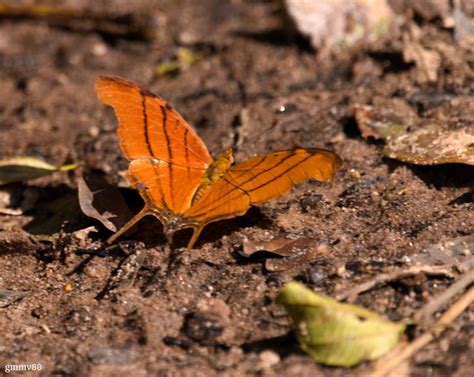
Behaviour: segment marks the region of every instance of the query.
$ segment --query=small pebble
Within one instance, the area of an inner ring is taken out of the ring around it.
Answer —
[[[349,172],[350,177],[353,179],[357,180],[361,178],[361,174],[358,170],[354,169],[350,169]]]
[[[91,126],[90,128],[89,126],[88,132],[91,137],[95,138],[99,136],[100,130],[97,126]]]
[[[103,56],[107,54],[108,50],[107,46],[105,44],[101,43],[97,43],[92,46],[92,54],[96,56]]]
[[[340,277],[345,277],[347,275],[347,271],[345,265],[341,265],[343,266],[339,266],[336,270],[336,274]]]
[[[267,369],[272,367],[280,362],[280,356],[275,352],[271,350],[263,350],[259,355],[260,361],[259,365],[261,370],[262,369]]]

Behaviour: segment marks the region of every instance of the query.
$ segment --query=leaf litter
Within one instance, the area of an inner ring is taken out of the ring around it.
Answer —
[[[110,231],[115,232],[127,222],[132,216],[132,214],[119,190],[114,186],[108,183],[104,177],[98,174],[90,173],[83,175],[78,181],[78,196],[80,208],[84,214],[99,221]],[[113,213],[109,211],[113,208]]]
[[[385,145],[382,151],[383,156],[406,162],[421,165],[433,165],[451,163],[458,163],[474,165],[474,119],[453,119],[447,122],[436,119],[420,118],[401,113],[393,109],[367,105],[355,105],[354,110],[355,118],[360,132],[365,139],[371,137],[385,141]],[[465,103],[469,106],[469,97],[458,103]],[[474,105],[470,105],[473,110]]]
[[[294,273],[307,266],[307,264],[317,260],[328,256],[330,252],[329,246],[320,243],[315,239],[310,237],[305,237],[294,240],[283,237],[279,237],[266,241],[244,240],[242,251],[238,253],[246,258],[262,255],[265,257],[265,269],[270,272],[284,272]]]

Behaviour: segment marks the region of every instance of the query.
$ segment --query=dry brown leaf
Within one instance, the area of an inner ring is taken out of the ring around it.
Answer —
[[[267,271],[275,272],[286,271],[296,269],[313,261],[324,257],[328,255],[330,251],[329,247],[326,244],[316,245],[315,240],[310,241],[306,240],[305,245],[293,245],[288,249],[293,251],[294,256],[282,259],[269,259],[265,261],[265,267]]]
[[[384,140],[400,136],[406,133],[409,126],[412,122],[412,117],[406,112],[400,112],[390,106],[382,108],[376,108],[373,106],[356,104],[354,107],[354,113],[358,127],[364,139],[371,137]]]
[[[474,165],[474,127],[470,126],[462,127],[455,129],[446,127],[433,123],[408,134],[389,140],[383,151],[384,156],[407,162],[424,165],[429,165],[449,163],[460,163]]]
[[[436,119],[426,119],[420,118],[407,106],[392,100],[380,106],[354,105],[354,113],[358,128],[365,139],[369,137],[384,140],[386,144],[383,150],[384,156],[411,163],[423,165],[430,165],[450,163],[460,163],[474,165],[474,129],[469,113],[471,107],[469,103],[470,97],[450,100],[451,106],[462,108],[462,112],[448,119],[443,119],[440,113]],[[407,130],[415,128],[411,133]]]
[[[466,50],[474,51],[474,17],[470,16],[463,11],[460,1],[455,1],[455,5],[453,13],[454,22],[455,26],[455,31],[454,36],[457,44],[463,48],[468,49]]]
[[[410,257],[413,262],[428,265],[440,265],[445,264],[447,265],[452,264],[458,266],[465,265],[466,261],[474,260],[474,235],[471,235],[447,240],[443,242],[427,246],[423,251]]]
[[[271,240],[258,241],[252,240],[245,240],[243,243],[243,249],[241,253],[242,256],[249,257],[254,254],[260,251],[264,251],[268,252],[273,253],[280,256],[290,256],[292,251],[288,251],[289,249],[284,247],[286,246],[295,242],[296,241],[283,237],[279,237]]]
[[[345,48],[350,47],[362,41],[369,43],[374,42],[387,33],[395,15],[385,0],[361,0],[345,1],[323,0],[316,1],[312,0],[286,0],[286,5],[288,12],[295,22],[296,26],[301,33],[309,37],[313,47],[317,49],[324,47],[331,48]]]
[[[438,78],[438,70],[441,64],[441,60],[440,56],[437,52],[433,50],[429,50],[423,47],[416,41],[406,39],[404,43],[403,54],[403,58],[405,62],[414,62],[421,73],[419,82],[435,82]]]
[[[250,257],[260,251],[264,251],[284,258],[269,258],[265,260],[265,267],[267,271],[276,272],[295,270],[304,266],[308,263],[328,255],[330,251],[329,247],[324,244],[318,245],[314,238],[306,237],[295,240],[288,239],[283,237],[279,237],[269,241],[253,241],[249,240],[244,242],[243,246],[243,250],[240,254],[246,257]]]
[[[108,229],[114,232],[126,223],[128,219],[132,217],[132,214],[119,191],[115,186],[111,185],[101,176],[97,174],[85,174],[78,182],[78,195],[80,207],[84,214],[99,221]],[[113,213],[108,211],[113,209]]]

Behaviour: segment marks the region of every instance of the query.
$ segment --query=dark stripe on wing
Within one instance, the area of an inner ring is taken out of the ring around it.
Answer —
[[[214,206],[209,209],[207,209],[204,211],[194,215],[193,218],[196,218],[203,215],[213,211],[213,210],[222,206],[222,204]],[[231,192],[232,192],[239,188],[237,186],[236,188],[223,195],[222,195],[217,199],[213,202],[219,202],[223,198],[228,196]],[[249,196],[248,195],[244,190],[243,190],[238,189],[241,191],[241,195]],[[238,196],[233,198],[232,197],[227,200],[226,203],[233,200],[238,198]],[[219,215],[214,217],[219,217],[225,214],[219,212]],[[233,213],[235,212],[230,212]]]
[[[273,182],[287,173],[291,170],[295,168],[303,163],[313,156],[314,155],[309,155],[309,156],[300,161],[287,169],[283,171],[283,172],[269,180],[265,183],[261,184],[258,186],[252,189],[247,191],[248,192],[252,192]]]
[[[254,190],[247,190],[241,187],[255,179],[257,179],[259,175],[266,173],[276,168],[280,165],[285,161],[296,154],[292,153],[290,155],[286,156],[279,161],[272,167],[265,170],[263,170],[255,175],[252,173],[250,169],[242,171],[244,172],[240,177],[249,172],[252,174],[252,177],[239,185],[231,182],[225,179],[228,183],[232,185],[232,189],[221,195],[215,202],[230,194],[236,190],[240,190],[246,194]],[[207,209],[203,212],[199,213],[195,215],[196,217],[213,210],[219,207],[221,205],[217,205]],[[264,156],[261,161],[251,168],[252,169],[260,165],[267,156]],[[258,187],[266,185],[264,184]],[[297,166],[298,164],[294,165]]]
[[[271,167],[267,169],[261,171],[254,175],[252,172],[253,177],[252,177],[241,184],[244,185],[256,179],[261,175],[269,172],[274,169],[278,168],[283,162],[289,159],[295,155],[294,152],[283,158]],[[245,172],[250,172],[250,169]],[[249,191],[245,190],[248,192],[251,192]]]
[[[235,178],[239,178],[241,177],[251,170],[256,168],[260,165],[266,160],[269,155],[264,155],[258,162],[249,169],[244,170],[240,171],[243,173],[237,177]],[[237,171],[239,170],[234,170]]]
[[[190,181],[190,174],[189,159],[188,140],[188,134],[189,130],[186,128],[185,127],[184,136],[184,141],[185,153],[186,165],[187,171],[188,181]]]
[[[171,207],[174,208],[173,182],[173,170],[171,164],[172,162],[173,164],[173,158],[172,149],[169,136],[168,134],[167,125],[168,127],[167,120],[167,111],[165,107],[164,106],[160,106],[160,107],[162,114],[162,123],[164,136],[165,136],[169,160],[171,162],[168,164],[169,176],[170,197],[171,201]]]
[[[156,177],[157,177],[159,185],[159,188],[161,196],[161,203],[163,208],[168,208],[167,204],[166,203],[164,194],[163,189],[161,183],[161,174],[159,170],[157,171],[156,167],[157,165],[153,163],[153,169]]]
[[[146,100],[146,95],[141,90],[140,93],[142,101],[141,100],[143,118],[144,126],[144,131],[145,141],[148,151],[150,155],[156,158],[156,157],[153,152],[149,141],[149,132],[147,111]]]

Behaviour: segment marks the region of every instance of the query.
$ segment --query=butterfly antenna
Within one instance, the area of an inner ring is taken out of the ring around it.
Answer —
[[[234,127],[233,143],[231,147],[233,152],[237,152],[238,149],[244,146],[253,142],[257,139],[261,138],[262,135],[274,129],[282,124],[282,120],[276,120],[272,122],[271,126],[259,132],[255,135],[250,138],[246,138],[248,130],[252,129],[251,125],[251,121],[249,116],[249,112],[247,108],[243,108],[240,113],[238,125]]]
[[[286,114],[287,116],[283,118],[277,119],[272,122],[271,126],[265,129],[248,139],[246,139],[248,130],[252,130],[252,121],[250,118],[248,108],[244,106],[241,110],[239,115],[235,117],[232,126],[234,131],[233,136],[232,145],[231,147],[233,152],[237,152],[238,148],[254,141],[259,138],[265,133],[272,130],[277,127],[290,122],[298,118],[299,114],[295,113],[291,114],[293,112],[285,108],[285,106],[281,106],[278,110],[278,115],[282,115]],[[324,107],[323,107],[311,112],[310,115],[314,116],[335,106],[343,101],[343,99],[338,99]]]

